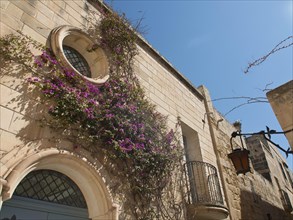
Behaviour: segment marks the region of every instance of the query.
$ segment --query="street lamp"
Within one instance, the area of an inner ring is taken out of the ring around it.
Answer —
[[[230,145],[231,143],[232,152],[227,156],[231,159],[234,166],[236,170],[237,175],[240,174],[244,174],[248,172],[250,172],[249,157],[248,158],[250,151],[246,149],[245,149],[243,145],[243,141],[241,136],[241,132],[239,131],[235,131],[237,132],[233,132],[230,139]],[[240,136],[241,143],[241,147],[238,147],[233,149],[233,138],[237,137],[235,136]]]
[[[290,154],[293,154],[293,151],[289,149],[285,150],[279,145],[275,143],[271,140],[271,135],[274,134],[285,134],[291,132],[293,132],[293,129],[281,132],[278,132],[274,130],[270,130],[267,126],[265,131],[261,131],[257,133],[250,133],[242,134],[240,129],[239,129],[231,134],[230,142],[232,151],[228,156],[231,159],[234,166],[236,170],[237,175],[240,174],[244,174],[250,171],[249,158],[249,150],[245,149],[243,143],[242,136],[249,135],[263,135],[264,138],[269,142],[285,153],[287,157],[289,153]],[[241,146],[236,148],[233,148],[233,139],[237,137],[238,136],[239,136],[241,141]]]

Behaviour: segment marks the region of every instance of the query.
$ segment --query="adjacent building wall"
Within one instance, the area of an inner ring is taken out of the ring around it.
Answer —
[[[266,163],[262,163],[260,170],[264,170],[270,172],[272,181],[267,180],[266,178],[255,170],[251,161],[251,173],[247,173],[246,175],[241,174],[237,176],[234,168],[232,162],[228,159],[227,155],[232,152],[230,141],[232,132],[236,131],[236,128],[221,115],[213,106],[208,92],[205,87],[199,88],[204,92],[208,108],[207,110],[212,113],[210,116],[211,129],[214,136],[214,144],[216,149],[216,153],[218,157],[219,170],[222,177],[228,203],[228,207],[230,211],[231,219],[293,219],[293,215],[289,212],[285,213],[280,189],[284,190],[289,194],[291,205],[293,201],[293,193],[291,184],[285,180],[279,166],[279,162],[285,163],[284,159],[276,149],[274,146],[268,146],[271,152],[269,153],[258,145],[253,145],[248,142],[247,144],[243,138],[245,148],[248,148],[251,152],[252,160],[258,159],[262,161],[266,161]],[[233,144],[241,146],[239,136],[234,140]],[[255,136],[251,137],[251,142],[253,142]]]
[[[287,131],[291,130],[291,132],[286,133],[286,137],[293,151],[293,80],[290,81],[274,89],[267,93],[267,97],[276,116],[283,130],[283,131]]]

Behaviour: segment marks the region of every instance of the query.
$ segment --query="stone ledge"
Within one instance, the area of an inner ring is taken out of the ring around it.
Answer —
[[[205,220],[220,220],[225,219],[228,217],[229,213],[228,209],[224,206],[211,205],[207,204],[208,205],[188,205],[187,210],[187,215],[189,220],[194,220],[198,219]]]

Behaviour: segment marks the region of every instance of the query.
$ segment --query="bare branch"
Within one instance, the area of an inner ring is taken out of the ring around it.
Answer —
[[[145,13],[143,13],[141,17],[138,19],[132,21],[132,25],[133,24],[135,25],[133,26],[135,31],[144,36],[147,34],[148,30],[147,26],[146,25],[142,25],[143,22],[145,18]],[[139,12],[141,12],[140,10]]]
[[[241,100],[245,99],[247,101],[245,102],[240,104],[234,107],[226,113],[223,115],[225,116],[237,109],[245,105],[259,103],[269,103],[268,99],[265,97],[253,97],[242,96],[238,97],[232,97],[218,98],[210,101],[212,102],[217,101],[228,100],[232,100],[241,99]]]
[[[293,38],[293,36],[290,36],[283,40],[274,47],[269,53],[262,57],[258,59],[253,62],[248,64],[248,65],[244,71],[245,74],[248,73],[251,68],[261,64],[262,63],[271,55],[278,51],[289,47],[293,45],[293,42],[289,40]],[[287,44],[284,45],[285,41]],[[290,42],[288,43],[287,43],[288,41]]]
[[[223,115],[225,116],[237,109],[245,105],[259,103],[268,103],[268,101],[262,101],[257,100],[253,101],[248,101],[245,103],[240,104],[234,107],[226,113]]]
[[[237,97],[229,97],[219,98],[211,100],[211,102],[224,100],[228,100],[243,99],[247,99],[249,103],[250,100],[257,100],[263,102],[261,101],[265,101],[268,102],[266,97],[250,97],[244,96],[241,96]]]
[[[261,91],[262,92],[267,92],[273,90],[269,88],[268,87],[273,84],[273,82],[268,83],[266,84],[264,89],[259,88],[255,88]]]
[[[268,87],[274,83],[272,81],[271,83],[267,83],[265,87],[262,91],[264,92],[273,90],[268,88]]]

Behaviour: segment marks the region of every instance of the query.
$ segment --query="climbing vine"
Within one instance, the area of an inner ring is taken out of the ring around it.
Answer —
[[[64,136],[70,138],[75,145],[74,150],[81,148],[88,150],[93,156],[106,158],[104,164],[111,174],[118,178],[117,184],[113,184],[112,190],[119,198],[124,205],[125,213],[133,218],[142,220],[153,219],[182,219],[182,199],[178,199],[179,191],[175,192],[174,188],[179,189],[182,183],[182,176],[173,175],[172,171],[181,169],[180,159],[182,156],[176,131],[167,129],[167,118],[156,111],[156,107],[148,101],[133,69],[133,60],[138,51],[136,44],[137,35],[130,27],[126,19],[113,12],[105,14],[99,23],[94,23],[92,27],[96,30],[92,36],[96,38],[99,43],[90,50],[95,50],[97,46],[102,47],[109,55],[110,71],[110,79],[100,87],[81,77],[72,70],[64,67],[50,51],[28,37],[23,35],[9,35],[0,39],[0,47],[1,59],[15,61],[30,69],[33,75],[26,80],[41,92],[41,101],[48,106],[47,114],[51,116],[43,120],[45,124]],[[35,56],[31,53],[31,48],[41,50],[41,55]]]

